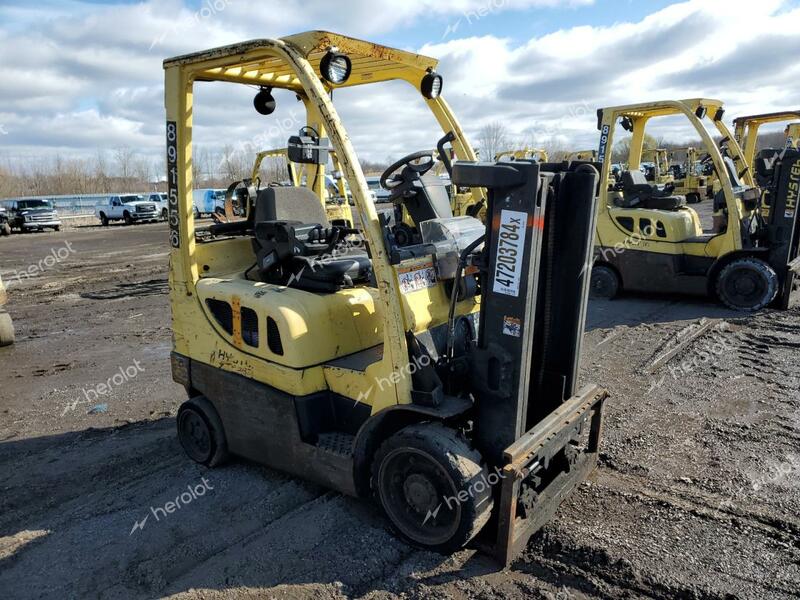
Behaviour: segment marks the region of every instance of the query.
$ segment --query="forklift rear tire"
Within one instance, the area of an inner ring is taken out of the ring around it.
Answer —
[[[12,320],[8,313],[0,311],[0,347],[11,345],[15,342],[15,332]]]
[[[596,265],[592,269],[590,284],[590,295],[594,298],[613,299],[618,295],[621,284],[619,277],[615,270],[608,266],[602,265]]]
[[[695,193],[690,193],[686,195],[686,199],[688,204],[696,204],[701,202],[701,198],[699,194]]]
[[[757,311],[769,305],[777,295],[779,285],[778,276],[771,266],[759,259],[747,257],[734,260],[723,268],[717,279],[716,290],[721,301],[731,309],[742,311]]]
[[[180,443],[189,457],[196,462],[212,468],[224,463],[228,457],[227,441],[222,423],[216,410],[208,399],[203,396],[197,396],[181,404],[177,416],[177,430]]]
[[[406,427],[386,440],[377,451],[372,468],[372,486],[377,499],[396,532],[410,544],[435,551],[449,554],[465,546],[481,529],[490,518],[493,503],[491,486],[499,481],[499,475],[489,475],[478,452],[469,448],[466,442],[458,437],[455,431],[436,422]]]

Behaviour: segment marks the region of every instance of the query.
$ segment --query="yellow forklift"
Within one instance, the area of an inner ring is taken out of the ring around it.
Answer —
[[[600,191],[595,260],[592,277],[592,289],[596,296],[612,298],[622,289],[630,291],[681,293],[716,296],[729,307],[738,310],[755,310],[771,305],[785,310],[796,299],[800,266],[798,258],[798,220],[796,207],[800,178],[800,152],[790,150],[772,168],[768,184],[763,191],[741,179],[747,170],[739,167],[743,162],[742,151],[723,121],[724,109],[720,100],[690,99],[647,103],[600,109],[598,114],[601,137],[599,154],[604,178],[611,167],[610,150],[619,126],[632,134],[628,171],[623,172],[620,183]],[[712,230],[704,231],[697,212],[686,205],[686,198],[676,194],[674,184],[659,186],[647,181],[639,169],[646,126],[653,118],[685,117],[700,136],[721,184],[714,200],[720,214]],[[718,147],[707,125],[723,140]]]
[[[0,280],[0,347],[7,346],[13,344],[15,340],[15,332],[12,320],[9,314],[5,311],[4,307],[7,302],[7,294],[1,277]]]
[[[540,148],[532,148],[527,147],[514,150],[508,150],[498,153],[495,157],[494,161],[500,161],[504,159],[511,160],[521,160],[519,159],[535,160],[541,163],[545,163],[549,162],[549,156],[547,150]]]
[[[747,165],[753,165],[758,152],[758,142],[759,132],[762,126],[783,122],[787,123],[786,134],[787,140],[786,147],[792,147],[796,148],[797,138],[800,128],[797,123],[792,123],[800,119],[800,110],[796,111],[784,111],[755,115],[738,117],[734,121],[734,134],[736,140],[743,150],[744,159]]]
[[[597,150],[582,150],[580,151],[575,151],[567,153],[563,160],[567,161],[592,162],[597,162]]]
[[[280,185],[288,183],[295,187],[305,186],[312,190],[324,203],[327,215],[331,222],[340,221],[353,225],[353,219],[350,207],[350,192],[335,151],[329,150],[330,161],[333,168],[330,174],[326,174],[326,165],[316,165],[298,164],[290,161],[287,148],[270,150],[261,151],[256,155],[250,181],[260,185],[260,170],[265,159],[271,159],[281,161],[286,170],[287,179],[281,181],[269,182],[268,185]]]
[[[178,438],[190,459],[214,467],[231,455],[244,457],[354,496],[375,498],[396,532],[413,545],[449,553],[471,542],[506,565],[597,463],[605,391],[593,384],[577,389],[579,358],[585,318],[594,227],[597,172],[591,165],[545,173],[534,161],[479,163],[442,94],[443,78],[434,59],[328,32],[315,31],[277,39],[259,39],[165,60],[166,130],[170,222],[170,295],[173,329],[172,374],[190,396],[177,413]],[[200,228],[191,214],[193,92],[196,85],[256,85],[271,98],[255,101],[263,115],[282,93],[290,103],[298,96],[306,107],[307,125],[287,142],[291,162],[324,166],[330,148],[336,151],[363,228],[360,232],[330,223],[319,197],[303,186],[244,187],[247,196],[245,218]],[[410,213],[422,234],[422,244],[398,247],[389,217],[376,211],[361,167],[333,101],[332,90],[398,80],[414,88],[441,126],[439,146],[450,142],[456,160],[446,165],[453,182],[485,200],[489,226],[470,216],[454,217],[440,186],[428,171],[435,165],[431,151],[411,153],[382,174],[394,200]]]
[[[669,153],[667,149],[663,148],[656,148],[654,149],[644,149],[642,152],[642,161],[652,163],[652,166],[647,168],[645,174],[646,179],[659,185],[664,185],[674,181],[674,177],[669,164]]]
[[[672,157],[678,154],[684,155],[684,159],[679,163],[674,163],[670,165],[675,186],[674,191],[675,195],[685,196],[688,204],[698,204],[708,197],[709,189],[709,176],[703,159],[709,160],[705,157],[700,157],[696,148],[691,147],[673,149]]]

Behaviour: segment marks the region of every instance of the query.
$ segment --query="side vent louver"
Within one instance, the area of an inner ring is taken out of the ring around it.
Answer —
[[[277,324],[273,318],[269,317],[267,319],[267,343],[270,351],[277,355],[282,356],[284,353],[279,329]]]
[[[249,346],[256,348],[259,346],[258,316],[256,312],[250,308],[242,307],[241,310],[241,326],[243,342]]]
[[[233,329],[232,309],[229,303],[221,300],[211,299],[207,299],[206,303],[213,317],[228,335],[232,335]]]

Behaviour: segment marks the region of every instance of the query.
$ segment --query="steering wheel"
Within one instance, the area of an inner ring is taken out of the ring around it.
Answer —
[[[421,151],[406,156],[396,162],[386,169],[380,179],[380,187],[390,191],[405,181],[401,173],[396,173],[402,168],[408,168],[420,177],[427,173],[435,164],[434,151]],[[423,163],[415,164],[412,162],[423,158],[428,158],[429,160]]]

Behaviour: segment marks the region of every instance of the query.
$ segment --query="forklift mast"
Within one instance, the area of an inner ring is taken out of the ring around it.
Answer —
[[[577,163],[543,164],[523,160],[510,163],[454,163],[453,184],[464,187],[482,187],[488,190],[486,233],[479,263],[482,272],[481,301],[478,341],[470,356],[471,387],[475,402],[474,444],[489,463],[504,468],[495,538],[488,542],[491,552],[504,564],[550,516],[564,498],[595,467],[602,424],[602,405],[608,393],[594,385],[577,392],[577,378],[589,288],[599,175],[594,165]]]
[[[790,148],[785,151],[775,164],[771,184],[765,192],[769,207],[767,230],[769,253],[768,261],[778,275],[783,284],[776,299],[777,307],[786,310],[796,302],[800,280],[800,215],[798,209],[798,196],[800,196],[800,150]]]

